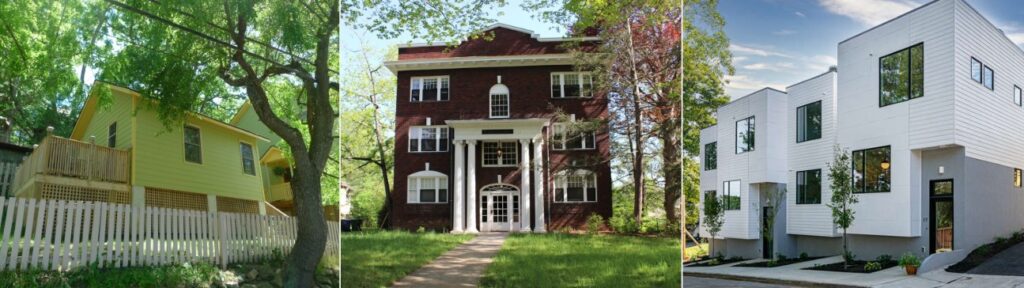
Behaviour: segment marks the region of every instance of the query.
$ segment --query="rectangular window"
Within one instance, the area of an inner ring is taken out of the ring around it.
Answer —
[[[1019,188],[1023,187],[1022,186],[1022,170],[1018,168],[1014,168],[1014,187]]]
[[[415,126],[410,128],[409,133],[409,152],[448,152],[449,135],[448,126]]]
[[[509,118],[509,94],[490,94],[490,118]]]
[[[754,150],[755,146],[755,128],[754,115],[745,119],[736,122],[736,154],[739,154]]]
[[[255,175],[255,171],[254,158],[252,146],[246,143],[240,143],[240,149],[242,162],[243,172],[250,175]]]
[[[923,43],[921,43],[879,58],[879,106],[881,107],[902,102],[923,96],[923,59]]]
[[[853,151],[852,156],[854,193],[890,192],[891,174],[890,146],[883,146],[869,149]]]
[[[991,90],[994,90],[994,72],[989,66],[985,65],[982,71],[983,71],[983,85],[987,88]]]
[[[596,135],[595,131],[566,131],[571,128],[566,123],[557,123],[553,125],[552,146],[552,150],[574,150],[595,149]]]
[[[822,117],[821,108],[821,101],[816,102],[804,105],[797,108],[797,140],[796,138],[797,143],[821,138],[821,121]]]
[[[739,180],[735,180],[731,181],[725,181],[723,185],[722,203],[726,211],[727,210],[740,210],[741,208],[740,199],[741,201],[741,188],[740,190],[741,185]]]
[[[117,123],[115,122],[108,126],[108,147],[112,148],[116,146],[116,129]]]
[[[717,142],[712,142],[704,145],[705,150],[704,151],[705,155],[704,160],[704,170],[708,171],[717,169]]]
[[[447,177],[420,177],[408,177],[408,186],[407,203],[448,203],[448,186]]]
[[[980,61],[972,57],[971,60],[971,79],[979,83],[982,83],[982,65]]]
[[[796,179],[797,183],[796,204],[821,204],[821,169],[816,169],[814,170],[798,171],[796,174]]]
[[[200,129],[194,126],[184,126],[184,137],[185,157],[185,161],[202,164],[202,157],[201,138]]]
[[[1016,85],[1014,85],[1013,94],[1014,99],[1014,103],[1019,106],[1022,106],[1022,91],[1020,87]]]
[[[557,175],[554,184],[555,202],[596,202],[597,185],[595,173],[581,171],[576,173],[561,173]]]
[[[551,98],[588,98],[593,97],[593,75],[587,72],[559,72],[551,74]]]
[[[513,141],[486,141],[482,143],[482,166],[487,167],[497,167],[510,166],[514,167],[518,164],[517,149],[517,142]]]
[[[410,102],[424,102],[445,101],[449,100],[449,76],[430,76],[428,77],[412,77],[410,85]]]

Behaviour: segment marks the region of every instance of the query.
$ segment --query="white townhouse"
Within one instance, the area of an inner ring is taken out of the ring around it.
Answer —
[[[759,91],[718,108],[719,125],[701,130],[702,158],[701,190],[740,203],[727,212],[718,251],[728,256],[756,257],[779,253],[792,257],[804,252],[812,255],[836,255],[841,253],[841,233],[832,223],[827,162],[831,162],[833,147],[837,145],[851,152],[854,189],[859,199],[854,222],[849,231],[851,248],[862,260],[885,254],[896,256],[909,251],[927,257],[922,270],[957,262],[979,246],[1024,228],[1024,193],[1021,169],[1024,165],[1024,115],[1021,90],[1024,85],[1024,51],[1007,38],[1005,34],[963,0],[936,0],[838,43],[838,68],[788,87],[786,93],[769,90]],[[766,183],[780,182],[787,191],[784,208],[780,211],[773,243],[764,243],[760,228],[764,205],[760,192]],[[748,131],[739,121],[752,115],[754,120]],[[755,111],[776,111],[781,106],[786,110],[759,117]],[[785,136],[780,144],[765,134]],[[772,126],[773,119],[780,119],[786,124]],[[747,134],[756,135],[748,148]]]

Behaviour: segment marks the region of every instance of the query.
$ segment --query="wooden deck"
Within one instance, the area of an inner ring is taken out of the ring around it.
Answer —
[[[130,151],[106,147],[71,139],[63,138],[51,135],[46,137],[35,150],[20,166],[14,180],[15,196],[39,198],[45,184],[57,185],[92,190],[117,191],[130,191]]]

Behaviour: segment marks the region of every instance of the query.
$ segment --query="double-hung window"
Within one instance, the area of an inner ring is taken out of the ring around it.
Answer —
[[[906,101],[910,99],[918,98],[923,96],[924,62],[923,42],[885,56],[879,58],[879,106],[881,107]]]
[[[821,204],[821,169],[816,169],[814,170],[798,171],[796,174],[797,189],[796,194],[796,204]]]
[[[448,151],[449,135],[448,126],[414,126],[409,129],[409,152],[444,152]]]
[[[506,93],[501,94],[493,93],[490,96],[490,118],[508,118],[510,113],[509,102],[509,95]]]
[[[853,193],[889,192],[891,183],[891,173],[890,146],[883,146],[874,148],[854,151],[852,152],[853,180]]]
[[[708,171],[717,169],[717,142],[712,142],[704,145],[704,170]]]
[[[797,130],[796,128],[797,136],[796,142],[798,143],[821,138],[821,121],[822,117],[821,100],[801,106],[797,108]]]
[[[558,174],[554,182],[555,202],[597,202],[597,188],[596,175],[592,172],[585,170],[578,170],[580,171],[570,172],[564,171]]]
[[[593,130],[577,131],[572,131],[571,127],[567,124],[562,123],[558,123],[553,126],[552,146],[553,150],[574,150],[595,149],[596,134]]]
[[[116,146],[116,136],[117,124],[118,123],[114,122],[108,126],[108,147],[112,148]]]
[[[255,170],[253,150],[251,145],[247,143],[240,143],[240,148],[243,172],[250,175],[255,175]]]
[[[557,72],[551,74],[551,98],[588,98],[593,97],[593,77],[591,73],[585,72]]]
[[[723,184],[723,192],[721,201],[725,210],[740,210],[741,208],[740,199],[741,201],[741,182],[738,180],[734,180],[730,181],[725,181]]]
[[[407,185],[408,189],[407,199],[408,203],[448,203],[448,180],[446,176],[433,174],[440,174],[440,173],[429,171],[423,171],[431,176],[412,176],[408,177]]]
[[[517,142],[513,141],[486,141],[482,143],[482,166],[487,167],[513,167],[518,164],[517,149]]]
[[[736,122],[736,154],[739,154],[754,150],[755,146],[755,120],[754,115]]]
[[[186,125],[183,132],[184,136],[185,160],[189,162],[200,164],[202,163],[202,157],[201,136],[200,129],[194,126]]]
[[[449,76],[429,76],[427,77],[411,77],[410,94],[410,102],[449,101]]]

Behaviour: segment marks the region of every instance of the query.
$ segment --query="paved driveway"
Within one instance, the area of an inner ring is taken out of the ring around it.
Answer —
[[[709,278],[688,276],[684,276],[683,283],[684,287],[689,288],[745,288],[768,288],[791,287],[798,287],[796,286],[782,286],[774,284],[769,284],[754,282],[750,282]]]
[[[994,256],[987,261],[967,272],[970,274],[995,275],[1016,276],[1024,276],[1024,243],[1020,243]]]

